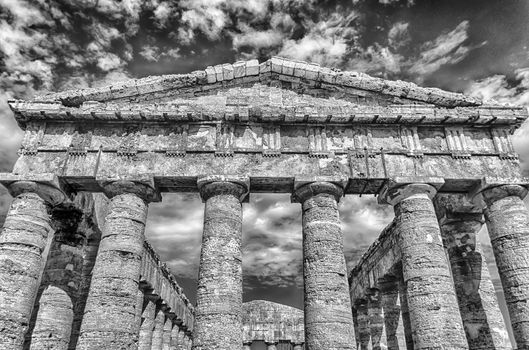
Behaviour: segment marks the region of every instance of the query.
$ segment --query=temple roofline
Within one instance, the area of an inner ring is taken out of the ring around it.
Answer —
[[[322,67],[317,64],[298,61],[277,57],[272,58],[259,64],[258,60],[240,61],[233,64],[226,64],[218,65],[186,74],[178,74],[155,76],[125,81],[104,87],[65,91],[36,97],[33,102],[48,102],[59,101],[65,106],[72,106],[76,107],[87,101],[105,102],[145,94],[174,90],[187,90],[192,87],[201,86],[205,87],[238,79],[242,82],[246,79],[252,77],[268,77],[274,75],[294,79],[299,79],[310,84],[324,88],[347,87],[381,94],[398,98],[404,98],[443,107],[455,107],[476,106],[483,105],[479,99],[459,93],[446,91],[436,88],[421,87],[413,83],[398,81],[385,80],[362,73]]]

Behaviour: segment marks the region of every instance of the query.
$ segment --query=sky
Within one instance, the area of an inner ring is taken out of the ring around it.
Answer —
[[[29,98],[45,92],[106,85],[121,80],[161,74],[184,73],[212,65],[253,58],[265,60],[274,55],[315,62],[325,66],[357,71],[388,79],[401,79],[463,93],[504,104],[529,105],[529,3],[525,0],[363,0],[341,1],[255,0],[186,0],[178,1],[146,0],[32,0],[0,0],[0,171],[10,171],[15,161],[22,134],[6,104],[8,98]],[[291,204],[288,195],[255,194],[244,208],[243,242],[244,300],[265,299],[302,308],[301,237],[301,210],[299,204]],[[146,235],[177,277],[190,299],[194,300],[200,248],[203,214],[203,205],[196,194],[164,194],[163,203],[151,204]],[[342,199],[340,210],[345,237],[345,253],[350,266],[392,218],[392,208],[377,205],[374,197],[351,197]],[[529,174],[529,123],[515,133],[514,141],[523,167]],[[10,199],[4,190],[0,196],[0,213],[7,211]]]

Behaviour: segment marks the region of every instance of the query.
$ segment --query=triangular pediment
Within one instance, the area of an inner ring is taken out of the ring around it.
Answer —
[[[285,93],[290,91],[296,94],[295,100],[317,98],[317,102],[341,100],[358,105],[426,104],[449,108],[456,107],[477,106],[482,103],[475,98],[434,88],[425,88],[409,82],[385,80],[356,72],[341,71],[333,68],[323,67],[315,64],[276,57],[260,63],[256,60],[242,61],[231,64],[224,64],[185,74],[156,76],[126,81],[100,88],[66,91],[39,97],[36,101],[60,101],[65,106],[77,107],[88,101],[119,103],[159,103],[177,101],[182,99],[191,100],[201,96],[216,96],[220,99],[239,94],[241,103],[254,103],[265,102],[262,97],[266,95],[270,99],[277,99],[269,103],[288,107],[293,94]]]

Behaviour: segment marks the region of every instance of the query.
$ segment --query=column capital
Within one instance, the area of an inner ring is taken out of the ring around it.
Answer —
[[[32,174],[22,175],[7,173],[0,173],[0,183],[6,187],[11,195],[11,196],[16,197],[23,193],[35,193],[51,206],[55,206],[60,204],[67,200],[68,196],[65,191],[63,185],[55,174],[48,173],[40,174]]]
[[[229,175],[208,175],[204,176],[198,177],[197,184],[201,198],[204,202],[208,199],[216,195],[227,194],[231,194],[238,198],[240,202],[247,201],[249,197],[250,185],[249,177],[245,176]]]
[[[96,179],[106,196],[110,199],[118,195],[127,194],[134,194],[143,200],[147,203],[161,201],[161,195],[155,183],[153,178],[120,178],[118,179],[100,177]]]
[[[520,198],[520,199],[524,199],[528,193],[528,189],[523,186],[519,185],[507,185],[503,185],[493,186],[483,189],[480,193],[486,205],[489,206],[493,203],[501,199],[512,196],[516,196]]]
[[[328,177],[321,176],[323,177],[313,177],[309,179],[301,178],[296,178],[294,185],[294,190],[291,198],[291,202],[296,203],[302,203],[314,196],[320,194],[329,194],[335,197],[337,203],[344,194],[344,190],[348,182],[346,178]]]
[[[473,221],[483,224],[483,220],[482,216],[483,210],[482,206],[477,204],[474,202],[469,200],[468,195],[464,193],[441,193],[436,195],[433,201],[437,217],[440,225],[444,225],[462,221],[466,222]]]
[[[378,195],[378,202],[381,204],[386,204],[395,205],[408,198],[415,195],[423,194],[427,195],[431,200],[440,188],[444,185],[444,179],[435,177],[399,177],[388,180]]]

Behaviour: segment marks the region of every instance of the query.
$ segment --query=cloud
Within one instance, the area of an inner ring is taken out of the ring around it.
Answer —
[[[421,48],[421,52],[418,60],[410,67],[409,71],[413,74],[420,76],[431,74],[444,65],[457,63],[464,59],[470,51],[469,47],[464,45],[468,38],[469,21],[464,20],[451,31],[445,34],[440,35],[434,40],[424,43]]]

